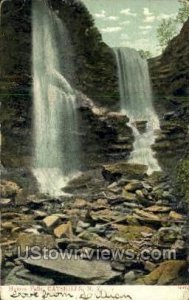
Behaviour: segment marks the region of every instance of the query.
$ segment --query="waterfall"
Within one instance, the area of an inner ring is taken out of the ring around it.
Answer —
[[[155,141],[155,131],[159,129],[159,120],[153,106],[153,98],[150,80],[147,60],[142,58],[136,49],[124,48],[115,48],[116,60],[117,60],[119,84],[121,105],[121,111],[126,113],[130,120],[129,124],[133,131],[134,137],[134,148],[130,158],[130,163],[136,163],[148,165],[148,174],[150,174],[154,171],[159,171],[160,168],[151,148]],[[146,127],[144,131],[139,130],[137,124],[142,121],[146,122]]]
[[[33,171],[39,184],[40,192],[52,195],[59,195],[62,189],[79,168],[79,158],[78,123],[76,109],[76,97],[73,89],[62,74],[65,70],[62,67],[62,61],[60,58],[60,48],[69,44],[68,36],[63,24],[56,14],[56,13],[49,9],[45,1],[34,0],[33,5],[33,94],[34,110],[33,108],[34,128],[34,154]],[[71,69],[71,62],[69,62]]]

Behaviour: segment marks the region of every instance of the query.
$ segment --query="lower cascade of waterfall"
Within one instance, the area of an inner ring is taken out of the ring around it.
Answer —
[[[130,120],[128,125],[132,128],[135,140],[134,141],[134,147],[129,160],[132,163],[136,163],[143,164],[148,166],[148,174],[161,170],[158,163],[151,148],[155,141],[155,132],[160,128],[159,124],[159,120],[153,106],[153,98],[150,80],[147,60],[142,58],[136,49],[124,48],[115,48],[116,60],[117,60],[119,84],[121,103],[121,111],[127,114]],[[147,125],[144,131],[141,132],[137,125],[142,122]]]
[[[40,192],[52,195],[59,195],[62,193],[61,189],[65,186],[72,176],[74,176],[79,168],[79,151],[78,128],[78,124],[76,108],[76,99],[74,91],[61,73],[65,71],[61,69],[60,55],[58,51],[60,46],[59,44],[62,39],[65,39],[65,46],[68,42],[68,38],[65,32],[63,24],[54,12],[49,9],[45,1],[33,0],[33,90],[34,112],[34,140],[35,148],[33,170],[39,184]]]

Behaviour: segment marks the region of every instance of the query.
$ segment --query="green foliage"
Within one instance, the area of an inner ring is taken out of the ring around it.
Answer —
[[[173,38],[177,31],[177,25],[176,27],[175,19],[170,18],[168,19],[163,19],[157,30],[157,36],[159,41],[160,47],[164,49],[168,44],[171,39]]]
[[[163,19],[159,26],[157,30],[157,39],[158,37],[160,47],[163,49],[167,46],[170,40],[177,34],[181,24],[182,26],[184,22],[188,19],[189,15],[189,0],[180,0],[180,7],[177,15],[175,18]]]
[[[176,18],[177,22],[182,24],[187,21],[187,20],[189,16],[189,1],[187,0],[181,0],[179,1],[181,4],[181,8],[180,6],[179,11]]]
[[[147,50],[146,51],[141,49],[141,50],[138,51],[142,58],[147,59],[151,58],[152,56],[151,52]]]

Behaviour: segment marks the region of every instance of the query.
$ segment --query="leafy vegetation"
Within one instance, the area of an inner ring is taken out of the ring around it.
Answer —
[[[142,49],[138,51],[142,58],[148,59],[152,57],[152,55],[150,51],[146,50],[146,51]]]
[[[163,50],[167,46],[169,42],[178,32],[180,28],[187,19],[188,19],[189,15],[189,0],[179,0],[180,4],[180,7],[178,13],[175,18],[163,19],[159,26],[157,30],[157,36],[159,43],[160,46]]]

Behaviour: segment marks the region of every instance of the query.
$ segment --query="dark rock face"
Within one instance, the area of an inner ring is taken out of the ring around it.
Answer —
[[[128,158],[133,148],[133,139],[134,139],[132,131],[128,124],[129,119],[126,115],[116,112],[112,112],[108,111],[108,109],[96,106],[92,101],[83,94],[79,93],[78,96],[78,113],[80,117],[80,135],[82,159],[82,164],[86,167],[95,167],[102,163],[109,161],[114,161]]]
[[[156,96],[155,104],[160,116],[161,133],[159,135],[153,148],[163,169],[169,173],[176,188],[178,195],[178,205],[181,205],[181,198],[188,206],[188,188],[189,182],[188,171],[188,143],[189,109],[189,84],[188,86],[189,78],[189,19],[188,19],[181,30],[180,34],[171,40],[169,44],[161,56],[149,60],[149,66],[152,82]]]
[[[150,71],[153,85],[156,92],[161,95],[189,96],[189,88],[188,84],[189,78],[189,19],[184,25],[179,35],[172,40],[170,42],[168,46],[165,50],[161,56],[154,58],[150,59],[149,62]]]

